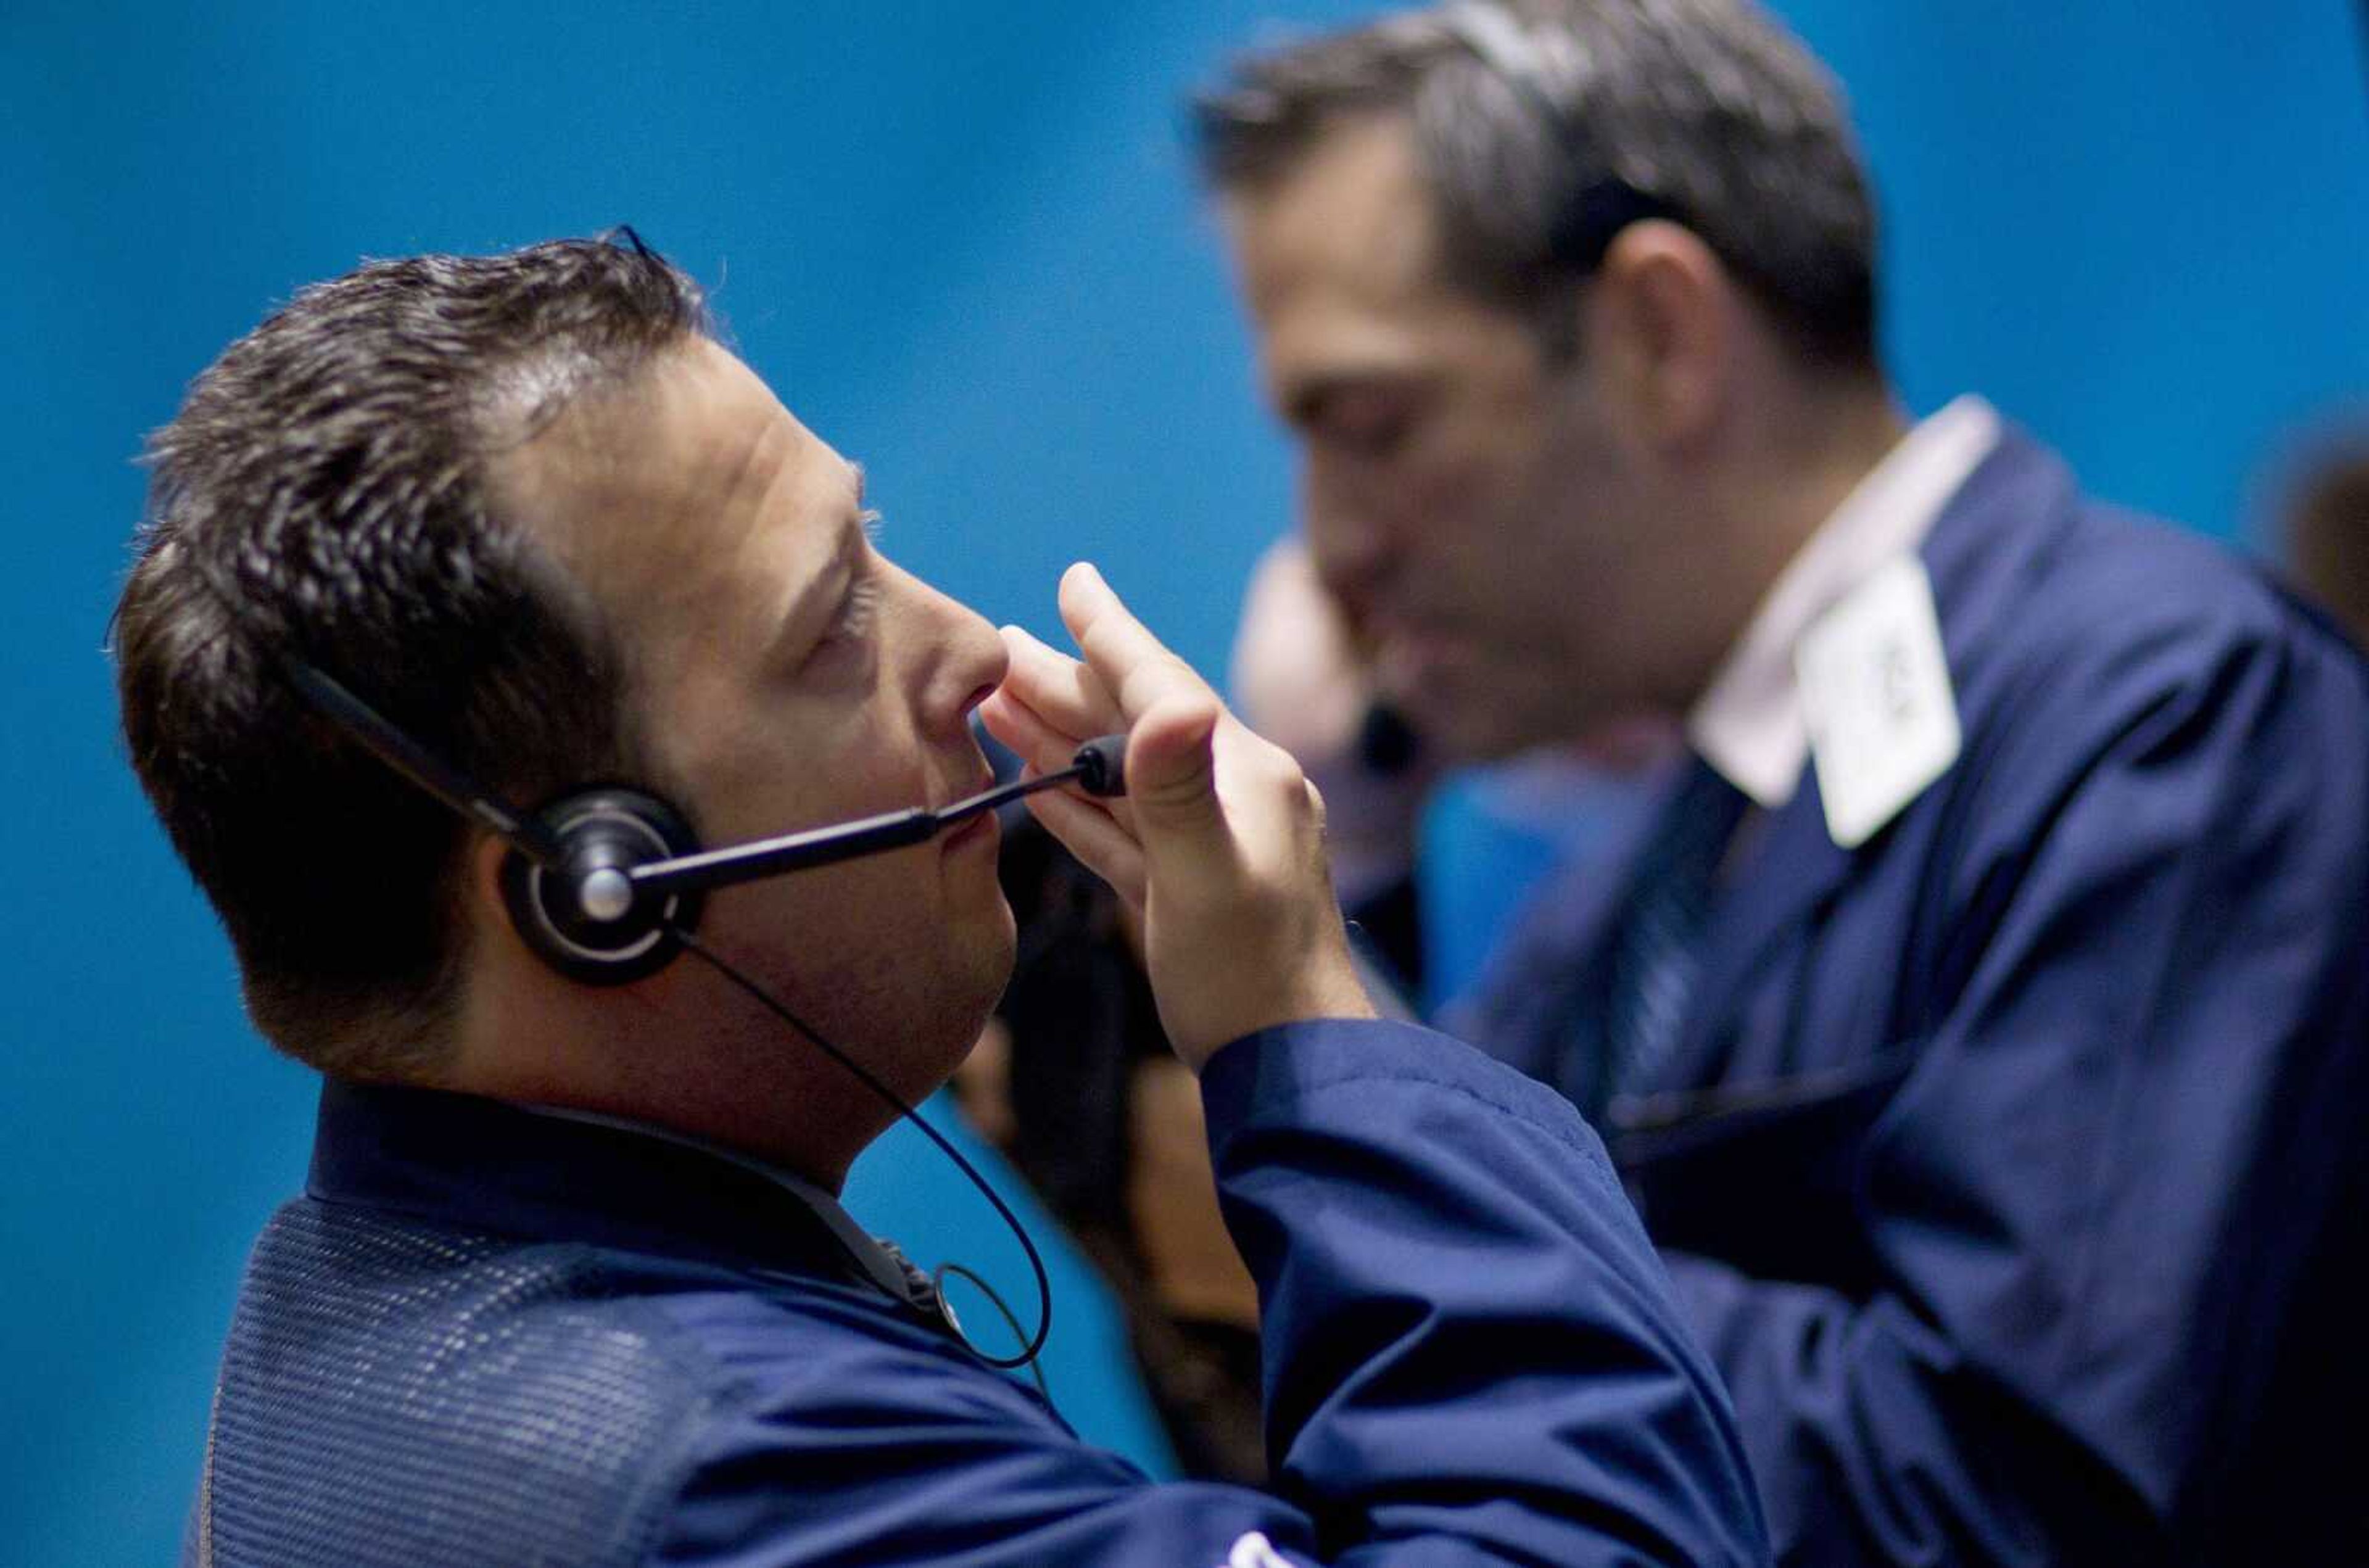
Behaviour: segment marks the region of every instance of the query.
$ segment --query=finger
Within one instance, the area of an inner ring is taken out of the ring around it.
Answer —
[[[1048,792],[1026,798],[1025,805],[1034,817],[1083,864],[1129,903],[1140,907],[1145,895],[1146,869],[1142,847],[1110,814],[1076,796],[1059,792]]]
[[[1056,729],[1031,707],[1001,688],[980,703],[976,713],[990,734],[1019,759],[1030,772],[1039,773],[1055,772],[1069,765],[1081,741]]]
[[[1303,544],[1295,535],[1272,546],[1258,566],[1243,601],[1228,674],[1234,710],[1253,729],[1303,758],[1338,756],[1349,748],[1374,698],[1371,661],[1357,648],[1339,602],[1319,582]]]
[[[1224,817],[1216,788],[1212,739],[1224,712],[1213,694],[1180,692],[1164,697],[1138,721],[1129,735],[1127,760],[1127,798],[1140,828],[1157,851],[1162,844],[1182,844],[1196,851],[1226,835]]]
[[[1059,593],[1063,618],[1091,669],[1117,698],[1118,705],[1129,719],[1139,717],[1164,697],[1184,693],[1215,698],[1206,682],[1136,619],[1091,564],[1078,563],[1064,575]]]
[[[1050,724],[1082,739],[1124,727],[1118,703],[1100,675],[1079,660],[1056,650],[1019,627],[1001,628],[1010,661],[1003,685]]]
[[[1001,691],[983,701],[978,711],[991,734],[1022,761],[1024,776],[1032,777],[1068,770],[1074,763],[1081,743],[1053,728],[1031,710]],[[1134,830],[1131,810],[1123,797],[1084,800],[1084,804],[1115,818],[1123,831],[1132,835]]]

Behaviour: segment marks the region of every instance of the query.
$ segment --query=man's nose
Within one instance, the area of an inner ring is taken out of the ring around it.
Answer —
[[[933,725],[949,733],[967,733],[970,714],[1003,681],[1009,662],[1008,649],[991,624],[975,611],[916,579],[916,588],[924,597],[932,631],[931,643],[939,654],[927,678],[929,688],[924,705]]]
[[[1389,577],[1393,553],[1391,534],[1374,498],[1360,493],[1364,487],[1314,459],[1302,467],[1300,513],[1312,563],[1327,587],[1349,603],[1369,599]]]

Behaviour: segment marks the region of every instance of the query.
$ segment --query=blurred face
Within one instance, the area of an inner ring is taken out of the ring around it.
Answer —
[[[1402,121],[1379,117],[1335,127],[1278,183],[1230,200],[1226,215],[1272,401],[1299,444],[1302,522],[1318,570],[1369,640],[1380,684],[1425,734],[1464,756],[1487,756],[1585,734],[1604,719],[1640,706],[1647,679],[1635,656],[1635,593],[1651,561],[1652,513],[1637,466],[1614,434],[1585,367],[1551,362],[1527,320],[1454,292],[1439,280],[1431,206]]]
[[[633,662],[631,692],[660,786],[677,795],[708,844],[767,836],[917,805],[941,806],[991,782],[967,718],[1004,672],[1003,647],[987,622],[893,566],[870,540],[859,472],[807,429],[731,354],[704,340],[669,353],[627,393],[575,406],[511,463],[506,477],[620,635]],[[790,1004],[911,1099],[928,1093],[962,1056],[1009,975],[1014,927],[997,882],[998,830],[991,813],[929,843],[712,894],[701,929],[712,943],[780,989]]]

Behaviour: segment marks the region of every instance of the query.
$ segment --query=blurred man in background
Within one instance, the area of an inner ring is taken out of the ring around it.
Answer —
[[[1794,40],[1743,0],[1472,0],[1253,55],[1199,105],[1198,128],[1276,407],[1299,444],[1303,533],[1322,588],[1371,653],[1369,687],[1269,699],[1261,713],[1326,788],[1337,845],[1405,863],[1413,809],[1370,765],[1368,697],[1386,699],[1436,759],[1491,759],[1643,720],[1682,724],[1688,742],[1619,874],[1563,885],[1531,918],[1468,1024],[1494,1052],[1562,1090],[1602,1125],[1740,1412],[1781,1558],[1812,1562],[2354,1561],[2369,1543],[2345,1454],[2363,1381],[2357,1345],[2369,946],[2369,682],[2354,652],[2221,551],[2084,500],[2065,465],[1974,397],[1911,424],[1879,366],[1873,206],[1836,87]]]

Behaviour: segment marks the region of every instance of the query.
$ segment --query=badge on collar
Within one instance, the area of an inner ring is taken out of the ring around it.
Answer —
[[[1962,732],[1928,575],[1918,558],[1903,555],[1882,567],[1815,622],[1795,646],[1796,676],[1829,834],[1837,846],[1853,850],[1871,838],[1950,768],[1961,752]]]

